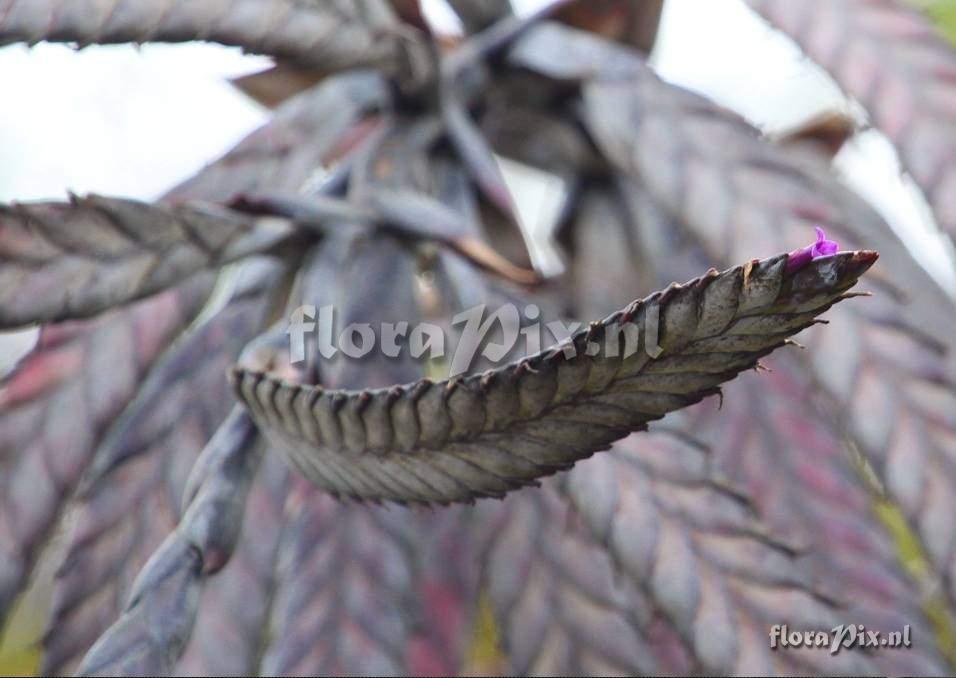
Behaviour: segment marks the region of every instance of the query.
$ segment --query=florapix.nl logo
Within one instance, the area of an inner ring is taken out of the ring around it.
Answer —
[[[447,360],[450,378],[467,372],[478,354],[493,365],[504,361],[519,346],[525,356],[555,345],[570,359],[580,350],[572,338],[583,326],[578,322],[551,321],[540,323],[540,308],[532,303],[521,309],[509,302],[491,310],[484,304],[474,306],[451,318],[451,328],[456,330],[457,338],[450,356],[446,355],[446,347],[452,345],[443,327],[427,321],[411,324],[407,321],[372,323],[350,323],[336,332],[336,309],[330,304],[317,309],[314,305],[301,305],[292,312],[287,331],[290,341],[290,358],[293,363],[304,362],[310,337],[321,357],[328,360],[340,354],[357,361],[376,351],[389,358],[398,358],[405,350],[415,360]],[[628,358],[641,349],[654,359],[663,351],[658,343],[660,327],[659,304],[644,304],[642,325],[632,321],[605,323],[603,342],[586,341],[584,348],[586,355]]]

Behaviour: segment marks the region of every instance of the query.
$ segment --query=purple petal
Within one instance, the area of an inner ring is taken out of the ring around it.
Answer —
[[[826,239],[826,235],[822,228],[816,226],[815,228],[817,239],[812,248],[812,252],[813,258],[834,254],[838,251],[839,247],[838,243]]]
[[[812,244],[802,248],[790,252],[786,267],[786,272],[791,273],[801,268],[814,259],[820,257],[834,254],[839,250],[839,245],[835,241],[827,240],[824,230],[819,227],[814,227],[816,235],[816,241]]]

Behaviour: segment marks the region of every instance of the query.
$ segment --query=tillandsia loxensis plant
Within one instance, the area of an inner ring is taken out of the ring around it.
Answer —
[[[0,330],[40,324],[38,343],[0,383],[0,620],[9,614],[41,557],[61,557],[42,645],[41,673],[267,675],[302,674],[948,674],[956,669],[956,417],[956,305],[872,208],[838,181],[828,164],[853,129],[830,120],[769,140],[736,114],[661,80],[645,60],[654,43],[662,1],[569,0],[517,18],[506,0],[454,0],[464,36],[435,36],[414,0],[0,0],[0,44],[216,41],[275,58],[275,67],[236,83],[275,111],[264,126],[155,204],[99,195],[0,207]],[[767,0],[753,6],[827,67],[891,138],[947,234],[956,233],[956,57],[918,10],[896,2]],[[454,349],[470,348],[455,315],[481,304],[524,308],[523,337],[539,322],[579,323],[551,346],[508,345],[496,325],[467,372],[454,375],[446,358],[416,359],[410,351],[325,358],[312,334],[294,351],[300,309],[332,306],[341,326],[440,327]],[[565,272],[547,278],[534,269],[495,153],[554,173],[567,184],[555,233]],[[822,648],[800,639],[827,636],[836,627],[860,633],[858,642]],[[905,648],[865,642],[904,631]],[[860,300],[851,289],[877,259]],[[58,531],[63,544],[43,550]]]

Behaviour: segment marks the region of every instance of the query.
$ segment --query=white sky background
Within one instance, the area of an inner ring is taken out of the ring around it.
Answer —
[[[269,60],[241,55],[237,50],[209,45],[90,47],[78,53],[62,45],[16,46],[0,49],[0,201],[63,198],[67,190],[79,193],[93,192],[151,199],[219,155],[265,119],[265,111],[228,86],[226,78],[265,68]],[[701,92],[738,111],[767,131],[783,129],[829,107],[851,110],[831,80],[737,0],[668,0],[653,61],[663,78]],[[849,145],[838,157],[838,165],[856,187],[875,203],[894,227],[909,234],[923,261],[951,290],[956,288],[949,245],[942,246],[911,190],[901,182],[893,150],[876,133],[868,132]],[[519,176],[516,188],[522,212],[527,215],[549,202],[555,189]],[[448,17],[440,0],[426,0],[426,8],[436,22]],[[541,4],[539,0],[516,0],[520,12]],[[0,372],[4,364],[2,345],[0,341]]]

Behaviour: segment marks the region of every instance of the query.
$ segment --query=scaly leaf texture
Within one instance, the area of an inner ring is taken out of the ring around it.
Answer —
[[[853,0],[841,3],[820,2],[791,3],[768,0],[751,0],[750,5],[775,26],[792,36],[810,57],[826,68],[843,88],[867,109],[875,126],[885,133],[897,147],[902,163],[925,193],[942,228],[952,236],[956,236],[956,68],[956,54],[927,17],[911,4],[895,1]]]
[[[843,243],[873,242],[880,250],[882,264],[870,278],[880,293],[869,304],[849,305],[834,310],[830,325],[816,328],[807,337],[805,359],[825,396],[821,409],[838,429],[863,450],[919,534],[933,561],[935,576],[947,584],[951,597],[956,599],[956,541],[941,516],[950,515],[956,499],[948,489],[956,483],[952,464],[954,367],[950,348],[956,332],[953,302],[926,273],[873,210],[837,182],[822,163],[761,141],[755,130],[737,116],[699,96],[660,81],[633,53],[594,43],[590,37],[551,25],[531,31],[511,54],[515,61],[558,79],[585,83],[585,116],[590,130],[609,159],[632,177],[704,247],[710,257],[727,263],[745,252],[797,247],[813,225],[820,225]],[[546,58],[557,50],[566,56],[560,63]]]
[[[261,267],[258,280],[249,280],[226,306],[175,345],[144,380],[135,399],[110,428],[87,471],[85,483],[71,515],[66,550],[54,584],[54,599],[44,638],[43,673],[60,673],[84,652],[121,611],[134,576],[180,519],[180,505],[187,474],[196,458],[234,403],[224,376],[227,366],[235,362],[241,348],[261,329],[271,298],[267,287],[276,280],[279,266],[272,262],[250,262],[239,278],[251,278],[249,268]]]
[[[481,559],[483,588],[489,602],[503,654],[504,667],[493,661],[467,666],[467,670],[485,673],[500,670],[519,675],[569,673],[596,675],[612,673],[687,672],[689,663],[678,636],[661,618],[650,615],[648,604],[614,572],[605,550],[574,525],[573,514],[548,482],[539,489],[512,494],[505,503],[479,502],[475,509],[473,547]],[[430,269],[436,282],[429,296],[436,324],[478,304],[513,303],[522,308],[531,300],[540,305],[544,316],[553,316],[551,300],[542,299],[540,294],[501,289],[461,259],[445,255]],[[463,169],[452,163],[436,163],[437,183],[442,200],[455,210],[471,233],[480,233],[475,197]],[[461,349],[461,328],[446,327],[450,355]],[[501,344],[504,337],[497,333],[491,340]],[[520,343],[512,353],[522,354]]]
[[[768,597],[768,579],[759,564],[760,553],[782,559],[790,576],[811,590],[821,590],[839,601],[837,609],[816,608],[842,623],[864,623],[867,628],[893,631],[908,623],[921,638],[933,637],[918,608],[919,593],[896,564],[896,554],[872,518],[868,499],[841,449],[840,439],[810,406],[808,390],[785,379],[777,354],[764,360],[773,370],[727,383],[720,408],[712,399],[670,415],[651,427],[653,435],[629,437],[615,449],[571,470],[566,485],[602,543],[607,543],[619,562],[646,567],[667,554],[659,525],[692,547],[699,538],[705,543],[694,570],[707,570],[709,584],[675,602],[664,589],[648,585],[647,596],[671,612],[699,666],[716,673],[760,672],[786,675],[816,670],[830,673],[863,670],[893,673],[945,673],[931,642],[903,652],[883,652],[858,666],[813,665],[813,660],[827,657],[767,649],[766,632],[772,624],[792,616],[792,600],[806,600],[807,590]],[[606,312],[626,301],[625,289],[668,281],[707,260],[705,253],[639,185],[611,178],[585,185],[562,239],[569,246],[569,292],[578,318]],[[738,549],[747,568],[733,571],[706,551],[724,537],[703,519],[721,508],[730,529],[727,543],[755,541],[754,546]],[[704,643],[704,627],[718,608],[735,620],[728,637],[715,644]],[[766,528],[735,508],[734,495],[725,490],[737,485],[752,497]],[[768,533],[804,547],[796,559],[760,537]],[[616,533],[611,532],[612,517],[621,514]],[[665,513],[669,520],[654,521],[655,512]],[[635,482],[632,474],[644,474],[644,482]],[[758,621],[759,614],[779,621]],[[654,582],[649,575],[637,582]]]
[[[162,291],[196,273],[271,247],[286,238],[294,228],[281,220],[254,219],[219,208],[198,204],[167,207],[135,201],[94,195],[69,202],[0,205],[0,330],[23,325],[89,317],[107,309]]]
[[[553,479],[547,481],[538,489],[519,492],[500,503],[480,502],[475,508],[478,530],[487,534],[482,581],[493,611],[508,675],[642,675],[687,674],[693,665],[680,639],[640,590],[615,567],[604,545],[592,537],[577,511],[562,498]]]
[[[956,509],[956,494],[952,489],[956,480],[956,417],[956,377],[951,353],[934,342],[916,339],[907,329],[885,321],[895,315],[887,299],[874,311],[873,322],[849,324],[841,338],[830,332],[818,332],[807,339],[810,360],[818,383],[827,390],[822,406],[864,452],[879,475],[890,498],[898,504],[920,538],[936,574],[940,577],[952,602],[956,606],[956,540],[950,528],[950,517]]]
[[[271,122],[258,132],[253,134],[234,151],[177,189],[168,199],[174,201],[189,199],[229,199],[237,192],[250,188],[275,186],[297,190],[315,168],[336,158],[336,144],[344,144],[342,137],[359,119],[364,105],[378,96],[379,80],[365,76],[346,76],[331,80],[283,107]],[[98,332],[99,321],[89,323],[86,338],[82,333],[83,324],[74,324],[77,345],[70,354],[63,353],[77,371],[83,365],[82,342],[89,340],[94,353],[91,367],[101,372],[92,377],[104,389],[114,372],[103,372],[97,366],[112,359],[109,354],[118,348],[108,340],[111,332],[120,336],[128,323],[147,331],[151,326],[145,320],[162,327],[164,316],[177,308],[160,296],[156,301],[143,302],[148,308],[143,317],[124,318],[128,311],[115,312],[116,320]],[[19,550],[11,546],[4,549],[10,570],[4,579],[10,587],[20,587],[26,575],[26,564],[20,560]],[[156,355],[189,320],[191,316],[174,319],[180,324],[158,338],[142,336],[140,353]],[[95,442],[83,443],[81,455],[71,472],[71,487],[87,464]],[[144,374],[118,382],[127,400],[132,397],[137,382]],[[114,405],[103,419],[104,427],[125,405],[125,401]],[[38,504],[42,495],[24,495],[18,501],[26,507],[27,501]],[[4,590],[4,608],[8,605],[16,589]],[[355,106],[342,105],[352,94],[359,101]],[[197,294],[190,313],[198,312],[201,299]],[[44,335],[62,334],[63,329],[44,329]],[[152,459],[136,465],[153,468],[156,460]],[[16,382],[20,390],[29,385],[23,377]],[[120,355],[139,355],[121,348]],[[32,359],[41,367],[42,354]],[[42,417],[41,411],[22,416]],[[148,477],[151,472],[145,467],[141,473]],[[211,284],[211,279],[206,279],[206,290]],[[132,314],[138,306],[134,305],[128,313]],[[72,655],[78,650],[72,649],[66,653]],[[88,634],[80,647],[91,638]],[[47,355],[43,362],[52,363]],[[141,558],[148,553],[144,547]]]
[[[397,36],[376,34],[363,18],[361,8],[338,2],[303,2],[296,0],[276,0],[266,3],[255,0],[205,0],[199,3],[186,0],[113,0],[107,3],[77,4],[68,0],[4,0],[0,5],[0,45],[22,42],[33,44],[42,41],[76,43],[80,45],[125,43],[211,41],[242,48],[248,52],[269,55],[328,73],[354,68],[387,67],[394,64],[400,54]]]
[[[202,578],[198,601],[180,609],[178,614],[166,620],[167,627],[179,624],[184,629],[191,618],[196,618],[175,652],[183,657],[171,657],[178,675],[216,674],[239,675],[258,675],[262,652],[271,635],[269,616],[276,587],[276,569],[280,539],[286,524],[286,502],[290,489],[288,468],[272,454],[257,469],[242,518],[242,532],[232,545],[225,565],[215,576]],[[274,327],[246,345],[240,359],[242,363],[291,375],[300,373],[290,365],[286,337]],[[234,452],[228,445],[207,445],[193,465],[182,492],[182,503],[185,508],[195,501],[209,480],[215,476]],[[230,417],[239,417],[243,427],[248,422],[239,410],[234,410]]]
[[[335,234],[351,229],[348,247],[355,248],[354,257],[346,253],[333,254],[330,261],[312,268],[320,271],[339,266],[342,276],[354,279],[351,284],[324,286],[342,290],[326,302],[342,305],[347,302],[357,308],[361,320],[377,328],[382,321],[400,323],[410,321],[396,310],[396,303],[407,304],[425,277],[412,281],[409,274],[437,259],[442,270],[457,278],[455,297],[462,291],[469,299],[468,307],[487,302],[488,280],[473,265],[498,273],[502,286],[507,281],[538,281],[532,270],[517,267],[493,249],[477,206],[477,198],[459,159],[436,147],[441,129],[436,119],[429,118],[419,121],[396,115],[383,121],[383,130],[349,160],[348,201],[305,199],[292,202],[285,198],[267,200],[271,207],[293,206],[287,216],[301,220],[296,211],[310,212],[309,205],[331,202],[351,208],[318,220],[324,233]],[[347,211],[373,213],[378,224],[363,224],[366,232],[360,235]],[[405,265],[405,271],[389,272],[388,259],[394,256]],[[446,315],[432,313],[430,320],[441,324],[461,309],[457,308]],[[383,276],[397,275],[403,280],[393,286],[382,285]],[[381,303],[381,295],[396,295],[391,303]],[[340,317],[339,330],[355,319]],[[326,361],[325,370],[335,369],[336,360]],[[419,262],[411,262],[406,255],[413,250]],[[371,257],[366,265],[355,264],[360,257]],[[369,312],[371,308],[381,308],[380,318]],[[363,303],[357,290],[364,291],[369,300]],[[513,224],[509,234],[522,236]],[[398,360],[407,360],[407,349]],[[367,233],[369,225],[378,230]],[[503,229],[494,234],[501,239]],[[434,245],[443,245],[436,253]],[[338,238],[340,248],[345,240]],[[365,362],[377,359],[367,356]]]
[[[338,0],[336,4],[342,12],[363,22],[373,36],[386,40],[404,39],[395,54],[409,58],[405,64],[400,61],[378,65],[376,70],[397,77],[400,88],[404,86],[407,92],[413,93],[424,85],[432,74],[433,61],[428,50],[432,43],[424,39],[433,35],[418,6],[418,0]],[[281,60],[273,66],[257,72],[231,79],[231,84],[257,102],[272,110],[289,98],[317,84],[329,76],[328,71],[304,66],[285,60]]]
[[[461,527],[444,531],[445,536],[437,547],[443,552],[434,555],[422,545],[434,543],[442,532],[432,525],[404,534],[399,545],[407,562],[398,566],[414,568],[418,588],[409,595],[397,591],[399,609],[408,607],[404,597],[429,600],[429,606],[406,623],[407,641],[399,653],[380,633],[367,640],[377,651],[364,644],[361,658],[353,654],[348,645],[320,656],[323,662],[341,661],[343,667],[377,666],[374,657],[389,656],[413,673],[453,671],[460,661],[466,636],[466,625],[474,598],[474,579],[460,580],[473,558],[450,570],[444,567],[463,546],[459,538]],[[177,596],[184,596],[197,586],[194,571],[175,550],[172,556],[156,556],[159,563],[164,557],[178,574],[171,591],[155,590],[139,612],[132,608],[92,651],[90,657],[98,657],[105,670],[134,671],[165,670],[171,660],[163,656],[163,648],[176,650],[188,632],[187,620],[194,610],[194,597],[185,597],[177,603]],[[304,300],[320,306],[329,298],[327,269],[313,272],[312,265],[336,263],[335,269],[348,271],[348,261],[367,278],[368,294],[343,298],[343,313],[347,319],[360,319],[365,309],[379,319],[386,308],[404,318],[413,317],[414,295],[389,293],[402,288],[397,282],[404,279],[410,287],[414,280],[410,256],[395,242],[396,250],[381,249],[390,241],[379,240],[376,247],[353,247],[364,240],[343,232],[344,248],[338,249],[327,243],[322,245],[303,276]],[[301,623],[297,606],[290,611],[284,597],[284,583],[295,578],[281,570],[267,581],[275,586],[256,589],[257,610],[267,606],[278,620],[259,627],[264,672],[310,671],[316,655],[298,656],[302,650],[293,632],[275,633],[274,628],[290,622],[298,628]],[[153,610],[162,610],[167,609],[166,626],[177,631],[150,642],[139,660],[132,655],[137,643],[142,641],[143,620]],[[390,382],[397,377],[410,378],[401,361],[392,361],[373,369],[363,362],[360,367],[363,380]],[[280,544],[279,567],[285,555],[294,549],[304,549],[303,557],[312,557],[312,551],[323,543],[317,540],[302,540],[300,535]],[[185,670],[218,649],[208,645],[203,656],[201,646],[178,669]],[[336,505],[335,511],[343,516],[330,522],[337,524],[353,522],[351,507]],[[360,278],[335,276],[341,297]],[[360,538],[362,528],[360,524],[343,537],[342,548],[351,549],[352,540]],[[311,601],[297,592],[291,602],[296,606],[307,605]],[[388,530],[394,532],[411,524],[407,517],[399,517],[399,522]],[[331,378],[356,379],[346,372],[331,370]],[[391,550],[371,560],[376,563],[392,560]],[[334,594],[326,588],[313,590],[317,599]],[[254,630],[256,619],[236,631],[248,634]],[[294,523],[285,522],[281,529],[283,536],[293,529]],[[388,546],[385,536],[376,536],[373,543]],[[394,625],[394,620],[386,620],[385,631]],[[277,665],[287,667],[287,661],[298,667],[277,669]],[[94,659],[87,658],[87,667],[95,666]],[[313,519],[305,523],[311,528],[317,525]],[[191,642],[202,643],[200,634]],[[199,477],[206,475],[200,463]],[[382,269],[382,276],[369,273]],[[380,375],[378,369],[390,370]],[[216,590],[204,585],[203,590]],[[218,589],[226,590],[224,582]]]
[[[91,320],[67,322],[42,328],[38,345],[0,385],[0,578],[0,619],[8,610],[11,603],[24,584],[40,548],[59,517],[63,502],[69,497],[113,421],[123,411],[163,350],[199,312],[214,281],[206,274],[159,295]]]
[[[549,482],[540,491],[519,493],[500,506],[505,516],[481,519],[501,540],[488,559],[486,575],[511,673],[553,673],[564,671],[586,674],[654,672],[688,672],[691,660],[705,669],[718,670],[730,658],[791,673],[814,666],[814,656],[793,658],[766,649],[766,619],[791,620],[802,615],[801,624],[815,613],[814,624],[824,626],[834,620],[864,619],[869,623],[873,616],[843,616],[843,610],[814,599],[815,586],[801,560],[767,538],[765,530],[745,511],[739,497],[709,479],[705,454],[668,433],[653,436],[659,464],[644,464],[638,472],[650,478],[639,484],[644,490],[643,501],[661,503],[672,535],[688,534],[703,541],[701,570],[709,564],[710,549],[740,551],[743,555],[730,564],[721,563],[708,570],[714,584],[674,604],[664,586],[649,591],[649,597],[681,621],[690,651],[684,650],[669,621],[658,620],[647,629],[619,610],[636,611],[639,603],[619,592],[616,605],[594,603],[614,594],[578,583],[583,571],[593,574],[591,582],[599,581],[605,567],[587,556],[595,551],[592,544],[573,542],[563,551],[552,540],[567,543],[571,530],[559,507],[550,513],[540,498],[551,492]],[[639,288],[655,267],[634,241],[653,235],[645,233],[626,234],[627,207],[617,204],[603,191],[586,195],[581,204],[572,267],[586,262],[590,271],[577,270],[573,291],[579,308],[624,304],[625,289]],[[611,472],[575,488],[582,506],[589,507],[610,496],[613,503],[636,502],[626,481],[617,489]],[[747,630],[726,644],[705,642],[703,626],[712,622],[713,607],[721,607],[723,615],[747,620]],[[818,662],[831,672],[876,671],[873,662],[845,657],[836,662]],[[635,544],[634,533],[621,528],[616,546],[649,549],[631,562],[655,558],[657,540]],[[778,580],[770,581],[762,569],[766,560],[782,559]],[[668,632],[671,636],[670,652],[655,663],[649,648],[660,649]],[[926,661],[903,664],[932,672],[939,672],[939,664]],[[719,524],[706,520],[714,508],[721,508]],[[779,581],[789,590],[768,601]],[[589,469],[596,459],[573,469],[569,477]],[[661,468],[660,461],[678,457],[682,460]],[[657,236],[674,234],[669,222]],[[632,510],[620,525],[639,519]],[[757,577],[759,585],[748,582],[747,571]],[[765,620],[757,622],[753,607],[763,614]],[[672,493],[682,494],[677,502],[668,501]],[[746,409],[749,402],[740,399],[738,409]],[[601,543],[608,544],[607,534],[598,534]],[[698,596],[706,599],[696,609]],[[558,525],[557,537],[549,526]],[[627,440],[639,445],[640,437]],[[833,578],[832,571],[818,573]],[[478,511],[490,506],[480,502]],[[626,647],[637,652],[619,652]],[[734,421],[742,429],[746,422]]]
[[[544,24],[531,29],[509,52],[509,62],[517,67],[529,69],[558,82],[582,87],[581,120],[610,163],[639,180],[658,204],[667,209],[722,262],[738,261],[748,247],[766,253],[800,247],[813,225],[820,225],[841,243],[853,247],[864,242],[881,252],[882,265],[873,272],[873,281],[883,283],[894,298],[900,299],[902,290],[917,286],[922,292],[899,304],[901,319],[946,344],[956,331],[956,319],[937,310],[953,306],[952,300],[911,255],[891,228],[861,199],[837,181],[827,165],[808,155],[762,141],[758,131],[737,115],[692,92],[661,81],[636,52],[556,24]]]
[[[665,418],[659,428],[682,431],[708,443],[713,477],[738,487],[753,501],[770,534],[802,547],[801,566],[841,603],[840,619],[888,632],[910,625],[916,637],[933,637],[919,606],[922,594],[899,566],[897,552],[873,517],[871,499],[844,449],[842,434],[812,406],[812,392],[794,355],[775,354],[762,361],[768,368],[759,378],[745,377],[725,386],[722,407],[709,400]],[[623,181],[615,192],[606,182],[588,189],[577,204],[568,239],[574,243],[569,268],[577,317],[601,313],[623,302],[621,290],[607,284],[606,275],[635,286],[645,279],[668,280],[706,258],[698,244],[683,237],[674,221],[638,186]],[[917,649],[877,653],[873,660],[880,672],[891,674],[940,674],[946,671],[932,643],[921,643]],[[657,435],[649,459],[666,446],[676,448],[672,458],[699,463],[698,455],[688,455],[678,439],[671,441]],[[581,490],[579,501],[598,501],[606,494],[598,481]],[[737,577],[728,582],[735,587],[747,586],[746,577]],[[587,246],[593,239],[600,239],[601,249]],[[784,673],[799,672],[799,668],[779,668]],[[614,266],[616,261],[627,262],[630,268]],[[688,467],[698,473],[700,464]],[[673,525],[680,526],[679,514]]]
[[[238,367],[231,373],[237,394],[260,426],[299,472],[329,492],[360,498],[419,503],[465,501],[481,496],[500,496],[541,476],[567,467],[671,411],[694,403],[717,392],[720,383],[755,365],[758,359],[786,342],[790,335],[814,323],[816,316],[840,299],[877,257],[873,252],[848,252],[813,261],[795,272],[786,272],[788,255],[780,255],[670,286],[575,334],[569,342],[489,372],[436,383],[427,380],[387,388],[356,391],[303,387]],[[347,486],[323,472],[331,467],[346,467],[362,484]]]

